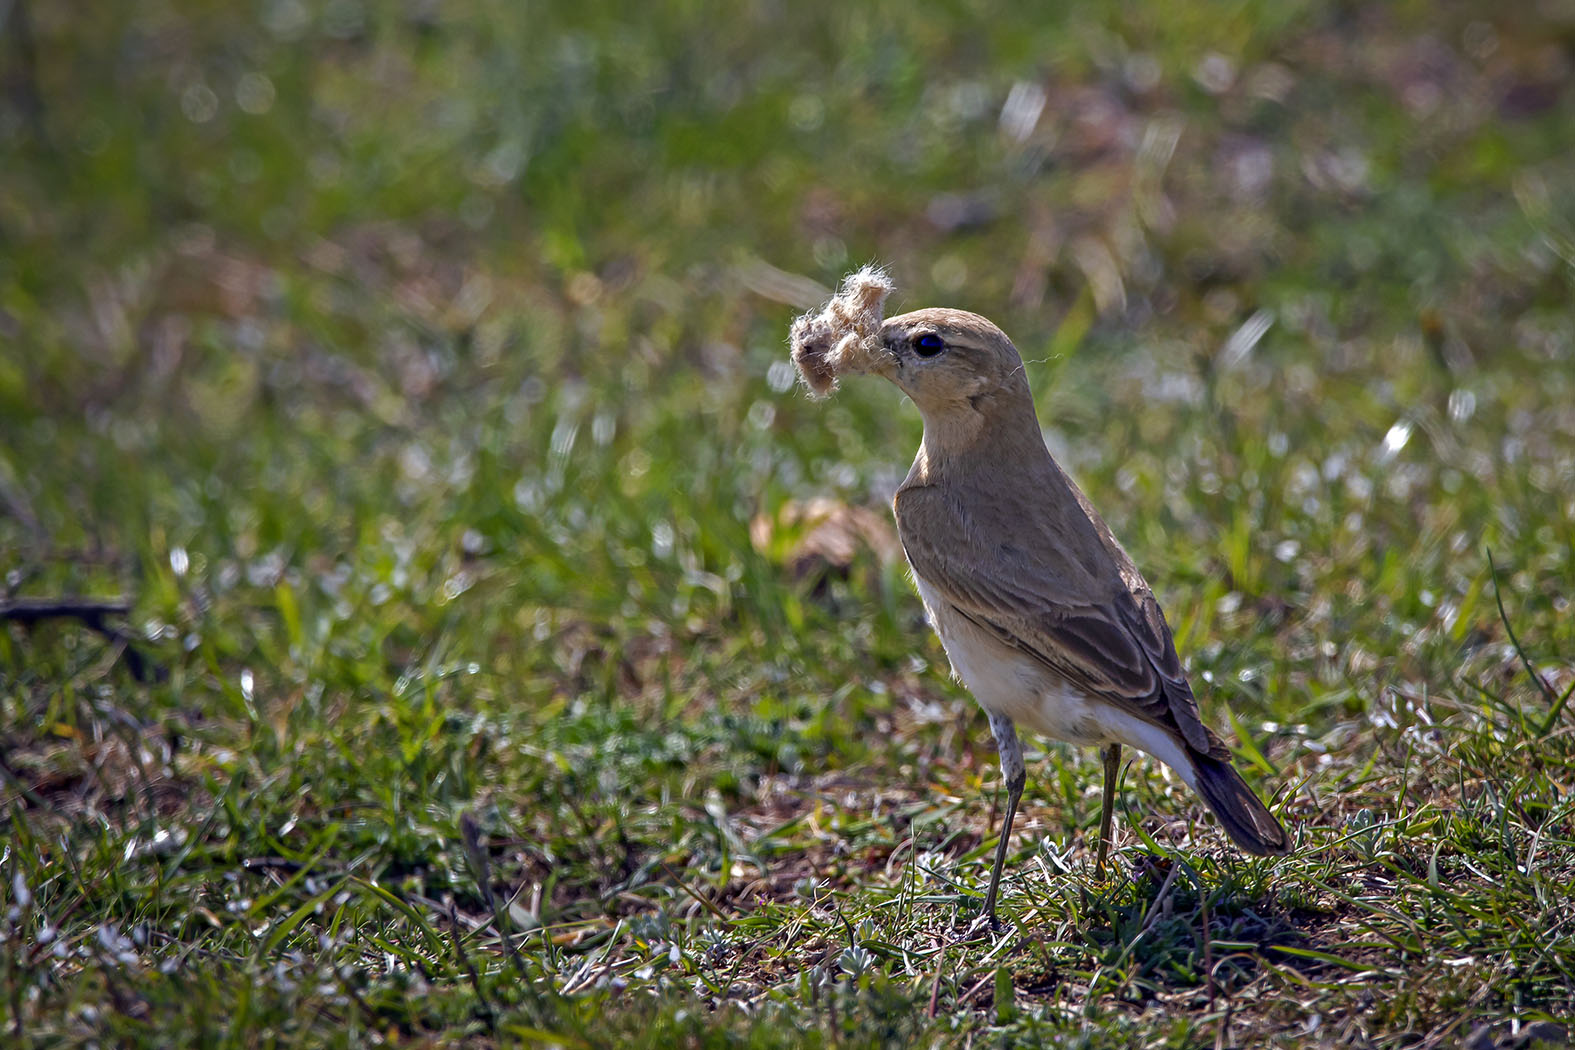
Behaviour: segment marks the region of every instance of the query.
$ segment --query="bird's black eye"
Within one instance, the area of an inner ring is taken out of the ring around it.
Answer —
[[[930,358],[939,355],[945,348],[945,342],[940,336],[934,333],[926,333],[917,337],[913,343],[915,352],[919,357]]]

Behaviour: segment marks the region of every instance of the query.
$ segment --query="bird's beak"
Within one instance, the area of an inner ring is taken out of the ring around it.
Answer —
[[[896,368],[896,355],[886,343],[881,332],[869,338],[860,339],[851,334],[843,339],[831,356],[840,374],[879,375],[890,379]]]

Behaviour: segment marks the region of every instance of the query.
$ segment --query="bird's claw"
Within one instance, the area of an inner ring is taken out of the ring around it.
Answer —
[[[987,914],[981,913],[972,920],[966,930],[964,938],[969,941],[975,940],[987,933],[992,937],[999,937],[1004,931],[1006,927],[996,915],[992,913]]]

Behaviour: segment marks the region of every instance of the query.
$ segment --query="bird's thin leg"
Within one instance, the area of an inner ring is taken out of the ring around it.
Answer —
[[[1102,875],[1105,864],[1112,825],[1114,802],[1120,765],[1121,747],[1120,743],[1113,743],[1100,750],[1104,769],[1103,795],[1096,858],[1096,876]]]
[[[1022,794],[1026,778],[1022,749],[1012,722],[1007,716],[989,711],[989,721],[998,749],[1002,771],[1008,787],[1008,799],[993,867],[984,905],[984,913],[993,931],[1000,929],[995,913],[999,884],[1005,862],[1013,820]]]

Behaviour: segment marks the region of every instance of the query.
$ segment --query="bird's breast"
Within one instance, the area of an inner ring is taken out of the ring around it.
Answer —
[[[1000,641],[965,617],[939,590],[914,571],[913,577],[931,623],[943,643],[954,673],[987,711],[1003,714],[1017,724],[1050,737],[1078,745],[1099,746],[1114,740],[1103,716],[1108,705],[1094,701],[1032,657]]]

